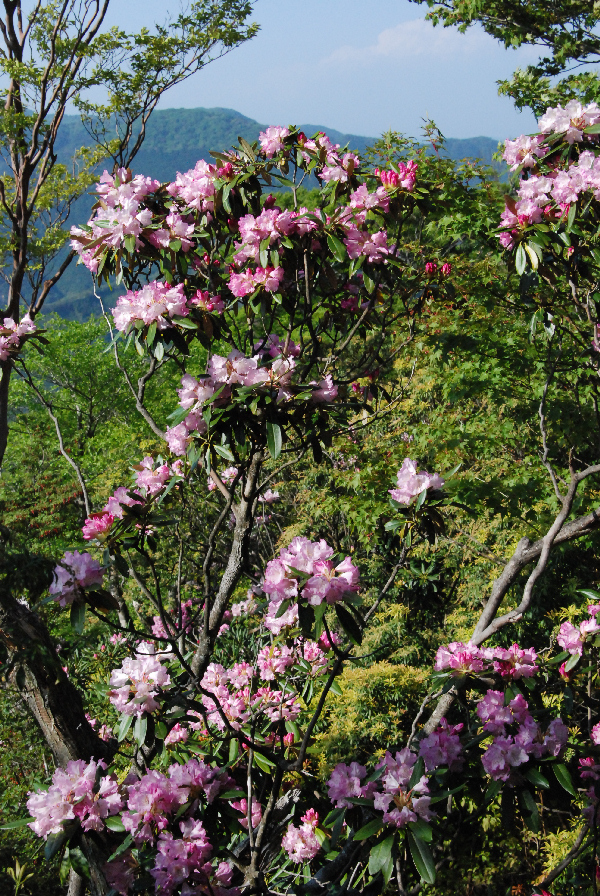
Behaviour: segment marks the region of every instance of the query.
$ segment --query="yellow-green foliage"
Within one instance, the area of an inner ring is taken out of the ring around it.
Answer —
[[[428,676],[428,670],[382,662],[377,662],[367,667],[348,666],[339,679],[342,695],[328,699],[324,720],[316,741],[320,772],[324,777],[338,761],[346,761],[351,757],[367,760],[382,756],[386,749],[404,739],[403,728],[418,708],[421,693]]]

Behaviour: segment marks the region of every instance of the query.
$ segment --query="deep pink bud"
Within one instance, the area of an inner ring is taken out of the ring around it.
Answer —
[[[435,274],[437,270],[437,264],[434,262],[427,262],[425,266],[425,270],[426,274],[431,275]]]
[[[443,276],[449,276],[451,272],[452,268],[451,264],[447,263],[444,263],[441,268],[441,272]]]
[[[284,736],[283,741],[285,746],[288,747],[292,746],[294,742],[294,734],[292,733],[288,733]]]

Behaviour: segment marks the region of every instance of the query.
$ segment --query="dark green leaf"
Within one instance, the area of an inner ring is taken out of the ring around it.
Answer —
[[[337,237],[330,233],[327,237],[327,242],[332,253],[339,263],[343,263],[346,258],[346,249],[344,245]]]
[[[372,820],[358,830],[354,835],[354,840],[359,841],[367,839],[372,836],[377,835],[383,826],[383,822],[381,818],[377,818]]]
[[[408,837],[409,846],[414,863],[421,878],[425,882],[431,884],[435,883],[436,873],[435,864],[431,853],[426,843],[409,832]]]
[[[81,877],[90,879],[90,869],[87,860],[82,851],[79,847],[69,849],[69,857],[71,865],[73,868]]]
[[[282,434],[281,427],[276,423],[269,421],[267,423],[267,444],[270,455],[275,460],[278,458],[281,452],[282,442]]]
[[[122,715],[119,724],[117,732],[117,739],[120,744],[123,741],[127,735],[132,725],[133,721],[133,716],[129,715]]]
[[[339,604],[336,604],[335,609],[338,619],[342,627],[352,642],[358,645],[362,644],[362,632],[358,624],[349,611]]]
[[[0,826],[0,830],[10,830],[19,828],[23,827],[29,823],[34,819],[30,816],[24,818],[15,820],[12,821]]]
[[[69,835],[65,830],[49,835],[44,846],[44,855],[47,861],[50,861],[59,851],[68,839]]]
[[[214,445],[214,449],[220,456],[232,463],[235,459],[232,453],[228,447],[223,445]]]
[[[531,769],[526,772],[525,776],[528,780],[537,787],[544,789],[548,789],[550,785],[547,779],[536,769]]]
[[[394,841],[394,837],[390,836],[373,847],[370,853],[368,866],[370,874],[374,876],[381,871],[387,884],[392,871],[386,878],[386,872],[392,863],[392,852]]]
[[[133,735],[137,743],[141,747],[145,741],[147,729],[147,717],[145,714],[138,717],[135,722]]]
[[[83,633],[86,608],[84,603],[78,600],[71,605],[70,622],[72,627],[75,632],[80,635]]]
[[[569,771],[565,765],[561,763],[553,764],[554,773],[558,782],[567,792],[573,796],[577,796],[577,792],[575,788]]]
[[[525,270],[527,262],[527,257],[522,243],[517,248],[515,259],[515,266],[517,274],[521,275]]]

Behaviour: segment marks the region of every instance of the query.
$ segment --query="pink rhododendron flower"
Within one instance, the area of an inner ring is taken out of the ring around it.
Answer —
[[[558,644],[565,650],[574,655],[576,654],[581,656],[583,651],[583,642],[580,630],[574,626],[570,621],[565,621],[560,627],[557,639]]]
[[[187,207],[203,212],[214,210],[214,203],[213,199],[215,192],[214,180],[219,176],[216,166],[199,159],[194,168],[182,174],[178,172],[175,181],[167,187],[167,192],[172,196],[181,199]]]
[[[185,743],[189,737],[189,730],[178,723],[169,731],[164,740],[165,747],[179,743]]]
[[[82,526],[83,538],[86,540],[96,539],[101,541],[104,540],[114,521],[115,517],[110,513],[105,511],[97,513],[92,513],[90,517],[86,519],[83,528]]]
[[[294,664],[294,651],[287,646],[267,645],[258,652],[257,663],[261,679],[266,681],[273,680],[278,676],[284,674],[288,668]]]
[[[464,728],[463,724],[452,726],[448,725],[446,719],[442,718],[437,729],[422,740],[419,745],[419,754],[424,760],[426,769],[430,772],[440,766],[447,766],[452,771],[458,771],[463,767],[462,746],[460,741],[459,732]]]
[[[189,312],[183,284],[174,286],[158,281],[154,281],[147,284],[137,291],[129,291],[119,299],[112,313],[117,329],[123,332],[127,332],[131,324],[137,321],[142,321],[146,326],[156,322],[157,330],[164,330],[173,325],[172,320],[173,316],[187,316]]]
[[[331,802],[338,808],[348,807],[352,806],[351,799],[363,797],[366,792],[362,782],[366,774],[366,768],[355,761],[348,765],[339,762],[334,769],[328,781],[328,795]]]
[[[236,802],[231,802],[231,807],[241,813],[241,817],[239,820],[240,825],[247,830],[248,828],[248,803],[246,798],[243,798]],[[251,820],[252,828],[256,828],[262,817],[262,805],[252,796]]]
[[[110,683],[112,690],[108,692],[109,699],[118,712],[127,715],[141,716],[144,712],[152,712],[159,708],[159,704],[156,698],[161,690],[167,689],[170,684],[170,677],[167,671],[155,655],[155,646],[147,642],[143,642],[138,646],[135,658],[126,658],[119,670],[113,670],[110,679]]]
[[[284,139],[291,133],[287,127],[277,126],[270,126],[265,131],[260,133],[259,137],[260,145],[262,150],[268,158],[272,158],[275,154],[285,148]]]
[[[409,192],[413,190],[416,180],[416,176],[418,165],[414,160],[407,163],[400,163],[397,167],[398,170],[385,170],[375,169],[375,175],[379,177],[382,183],[386,188],[391,189],[401,188]]]
[[[27,313],[18,324],[10,318],[5,318],[2,325],[0,325],[0,361],[7,361],[11,355],[16,355],[22,346],[24,338],[37,332],[37,326]]]
[[[219,477],[224,484],[228,486],[232,484],[239,472],[237,467],[229,467],[219,473]],[[208,476],[207,483],[208,491],[212,492],[217,488],[216,484],[212,478]]]
[[[54,570],[54,579],[49,588],[49,592],[62,607],[72,604],[76,597],[81,595],[82,590],[90,586],[102,584],[104,569],[89,553],[76,551],[72,552],[67,551]]]
[[[136,485],[140,488],[145,490],[145,494],[149,496],[153,496],[159,493],[163,488],[171,475],[171,470],[167,464],[162,464],[157,467],[154,466],[155,462],[151,456],[145,456],[141,462],[133,469],[137,469],[136,480]]]
[[[188,306],[200,308],[201,310],[217,314],[221,314],[225,309],[225,304],[221,297],[217,296],[210,296],[209,292],[207,291],[198,290],[192,299],[188,300]]]
[[[128,786],[127,808],[122,815],[122,822],[127,832],[131,834],[136,844],[141,844],[148,841],[153,842],[159,832],[165,829],[169,822],[169,818],[186,800],[186,791],[178,787],[176,783],[158,770],[150,770],[138,781]]]
[[[600,721],[591,729],[590,735],[592,742],[597,745],[600,745]]]
[[[96,783],[98,775],[107,768],[103,761],[96,762],[92,759],[88,764],[83,760],[70,760],[64,769],[59,768],[54,771],[51,784],[47,791],[30,792],[26,807],[35,820],[28,825],[37,835],[46,839],[50,834],[59,833],[63,828],[63,822],[78,819],[84,831],[99,831],[104,829],[104,819],[119,812],[123,805],[115,775],[101,776],[98,786]]]
[[[396,753],[394,757],[387,751],[383,761],[378,767],[384,767],[384,773],[378,783],[383,789],[374,793],[374,808],[383,812],[383,821],[401,829],[410,822],[415,822],[420,819],[429,822],[436,814],[429,808],[431,800],[426,776],[422,776],[418,782],[410,788],[409,784],[417,756],[407,748]]]
[[[308,810],[301,819],[303,823],[300,827],[296,827],[292,824],[289,825],[287,831],[282,840],[282,846],[292,861],[296,863],[302,863],[311,861],[319,850],[319,843],[314,832],[318,824],[318,814],[313,810]]]
[[[437,652],[434,667],[436,671],[442,671],[448,669],[457,674],[476,673],[481,672],[485,668],[484,657],[480,649],[475,645],[470,642],[466,644],[462,642],[451,642],[449,645],[440,647]]]
[[[124,487],[119,487],[109,499],[103,509],[115,518],[123,519],[124,513],[124,507],[130,507],[135,505],[144,503],[144,499],[142,495],[138,495],[137,498],[132,497],[131,490]]]
[[[564,108],[560,106],[548,108],[545,114],[540,118],[538,124],[541,134],[556,133],[564,133],[567,143],[581,142],[583,138],[583,130],[587,127],[600,122],[600,107],[594,102],[584,106],[578,100],[570,100]]]
[[[548,151],[548,147],[544,145],[544,138],[541,136],[520,136],[515,141],[506,140],[503,158],[510,167],[510,171],[514,171],[521,167],[526,168],[535,166],[538,160]]]
[[[516,679],[533,677],[539,669],[535,662],[538,656],[532,647],[522,651],[516,643],[507,649],[501,648],[485,648],[482,652],[486,659],[492,662],[494,671],[499,673],[503,678]]]
[[[152,231],[148,236],[148,241],[157,248],[161,248],[168,249],[172,241],[176,240],[180,242],[182,252],[187,252],[192,248],[193,244],[192,238],[194,233],[194,224],[185,219],[176,212],[172,211],[167,216],[165,220],[165,227]]]
[[[401,468],[397,474],[397,484],[396,488],[389,491],[393,499],[399,503],[405,504],[409,504],[412,499],[423,491],[430,489],[439,489],[443,487],[445,481],[437,474],[430,474],[425,471],[417,472],[416,464],[408,458],[405,458]]]
[[[313,389],[312,398],[313,401],[319,403],[329,403],[335,400],[338,394],[338,388],[336,384],[334,384],[331,374],[327,374],[325,378],[321,380],[318,384],[312,384],[317,386],[317,388]]]

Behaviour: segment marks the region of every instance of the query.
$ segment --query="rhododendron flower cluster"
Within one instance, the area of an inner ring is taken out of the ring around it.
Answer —
[[[560,718],[554,719],[544,734],[529,711],[528,703],[520,693],[506,704],[504,692],[489,690],[477,706],[477,715],[483,723],[483,729],[494,736],[493,742],[486,750],[482,757],[482,762],[485,772],[495,780],[508,781],[511,777],[513,769],[528,762],[531,757],[538,759],[545,755],[559,756],[567,743],[569,731]]]
[[[576,100],[571,100],[564,108],[560,106],[548,108],[546,112],[540,119],[538,123],[540,132],[544,134],[564,134],[568,143],[580,142],[584,139],[583,130],[600,122],[600,108],[595,102],[585,105]]]
[[[239,471],[237,467],[229,467],[218,474],[224,485],[231,485],[237,476]],[[207,484],[208,491],[214,491],[217,487],[215,481],[210,477],[208,477]]]
[[[231,807],[240,812],[242,817],[239,820],[240,825],[247,830],[248,828],[248,802],[246,798],[243,798],[239,801],[231,803]],[[262,817],[262,805],[252,796],[251,811],[251,822],[252,828],[256,828],[260,822]]]
[[[282,841],[282,847],[294,863],[302,863],[311,861],[315,856],[320,848],[315,832],[319,819],[315,810],[310,809],[301,817],[302,824],[299,828],[290,823]]]
[[[259,650],[255,668],[246,662],[240,662],[228,669],[217,663],[210,664],[201,682],[204,692],[202,701],[208,713],[208,720],[221,731],[229,727],[234,730],[238,730],[252,719],[263,715],[271,724],[283,720],[294,721],[299,715],[301,708],[291,684],[293,674],[299,675],[303,685],[307,675],[313,677],[322,675],[327,671],[328,659],[319,645],[307,639],[297,639],[292,647],[270,643]],[[278,690],[260,684],[260,682],[277,682]]]
[[[472,643],[453,642],[448,645],[440,647],[436,653],[435,670],[440,671],[450,670],[452,674],[458,675],[468,673],[477,674],[486,670],[490,670],[500,674],[502,678],[517,680],[521,678],[529,678],[535,675],[539,668],[536,664],[537,654],[533,648],[522,649],[515,643],[509,649],[499,648],[480,648]]]
[[[445,481],[437,474],[430,474],[425,471],[417,472],[416,464],[410,458],[405,458],[401,468],[397,473],[397,487],[388,491],[394,500],[403,504],[409,504],[411,500],[422,492],[431,489],[439,489],[443,487]]]
[[[70,760],[64,769],[58,767],[54,772],[51,784],[47,791],[30,792],[26,807],[35,820],[28,825],[37,835],[46,839],[49,835],[61,832],[65,822],[77,819],[84,831],[101,831],[104,827],[104,819],[118,813],[124,804],[119,792],[116,776],[112,774],[101,776],[101,772],[107,768],[106,764],[101,760],[97,762],[92,759],[88,764],[83,760]]]
[[[335,551],[323,539],[318,542],[310,542],[307,538],[299,536],[293,539],[288,547],[281,549],[279,557],[267,563],[262,589],[271,598],[264,625],[276,635],[285,627],[294,624],[298,617],[295,603],[279,616],[278,614],[282,601],[301,599],[316,607],[324,602],[332,604],[342,599],[346,593],[357,593],[359,583],[359,572],[348,557],[336,565],[331,561]]]
[[[393,755],[387,751],[382,762],[377,765],[381,775],[375,781],[363,781],[367,770],[356,762],[348,766],[341,763],[336,766],[328,782],[329,798],[338,808],[351,806],[353,798],[373,799],[374,809],[383,813],[383,821],[387,824],[401,828],[420,819],[428,821],[435,816],[429,807],[431,801],[426,775],[422,776],[417,782],[409,785],[418,756],[407,747]]]
[[[233,260],[237,266],[242,266],[248,261],[252,261],[258,265],[260,261],[260,250],[267,240],[269,246],[276,246],[284,238],[293,234],[304,235],[318,227],[318,221],[308,216],[308,209],[303,207],[295,211],[286,210],[282,211],[278,206],[268,208],[264,208],[258,216],[246,215],[239,219],[238,224],[241,240],[235,243],[236,253]]]
[[[598,618],[600,611],[600,606],[596,605],[591,605],[587,607],[590,615],[586,620],[583,620],[577,627],[568,620],[561,624],[557,638],[558,644],[572,655],[582,656],[585,642],[600,632],[600,622]]]
[[[430,821],[436,814],[429,808],[431,800],[426,775],[422,777],[410,787],[410,782],[417,756],[407,748],[396,753],[394,758],[388,751],[378,767],[383,768],[384,773],[377,783],[379,788],[374,795],[374,808],[383,812],[383,821],[400,829],[410,822],[415,822],[419,819]]]
[[[105,170],[95,188],[100,198],[99,206],[94,217],[88,223],[88,229],[71,228],[71,246],[80,255],[83,262],[93,274],[98,270],[99,260],[106,247],[117,249],[124,247],[127,238],[131,238],[138,249],[141,245],[141,232],[152,224],[152,213],[149,208],[141,208],[143,199],[150,193],[158,189],[160,185],[158,181],[139,175],[133,177],[128,169],[120,168],[114,177]]]
[[[157,280],[144,285],[141,289],[134,291],[129,291],[123,296],[119,298],[115,307],[112,312],[116,328],[122,332],[127,332],[132,325],[139,321],[148,326],[154,322],[158,330],[164,330],[172,326],[174,317],[187,317],[194,302],[188,302],[186,297],[183,284],[173,286]]]
[[[413,160],[406,163],[398,163],[397,169],[385,170],[376,169],[375,173],[380,179],[385,188],[392,190],[395,189],[402,189],[411,192],[415,185],[418,166],[417,162]]]
[[[181,456],[185,454],[193,432],[206,433],[206,424],[202,416],[202,410],[205,403],[214,400],[214,405],[218,407],[230,401],[233,386],[264,390],[277,389],[277,403],[286,402],[293,397],[291,389],[293,372],[296,365],[293,355],[298,353],[295,343],[289,343],[285,358],[278,355],[272,356],[271,347],[283,348],[274,334],[264,340],[258,353],[251,358],[234,348],[226,357],[213,354],[208,363],[207,374],[200,379],[187,374],[182,377],[181,387],[178,391],[180,407],[190,412],[181,424],[166,429],[166,440],[172,453]],[[313,383],[312,400],[319,403],[332,402],[337,396],[337,388],[329,374],[320,383]],[[269,351],[265,351],[268,344],[267,340],[272,340]]]
[[[110,679],[111,689],[108,694],[110,700],[118,712],[128,715],[140,716],[145,712],[152,712],[159,708],[158,694],[169,687],[170,683],[169,673],[156,656],[154,645],[147,642],[138,645],[135,658],[126,658],[119,670],[113,670]]]
[[[328,781],[328,795],[330,800],[337,808],[352,807],[351,799],[364,798],[371,798],[375,787],[373,782],[363,783],[363,779],[366,777],[367,771],[365,767],[356,762],[350,764],[338,763],[334,769]]]
[[[54,570],[54,579],[49,588],[49,592],[62,607],[72,604],[75,599],[80,596],[83,590],[92,586],[101,585],[103,580],[104,569],[89,553],[76,551],[72,552],[66,551]]]
[[[83,538],[86,540],[104,540],[108,534],[115,519],[114,515],[106,510],[101,512],[93,513],[86,520],[82,528]]]
[[[445,718],[442,718],[436,730],[421,740],[419,744],[419,755],[424,759],[426,769],[429,773],[441,766],[446,766],[452,771],[460,771],[464,763],[464,758],[462,754],[462,747],[459,734],[464,727],[462,723],[453,726],[448,724]]]
[[[600,198],[600,159],[591,150],[585,150],[568,162],[566,168],[551,162],[546,164],[547,170],[537,173],[540,168],[540,161],[551,152],[548,138],[559,134],[567,144],[597,141],[597,135],[584,133],[585,129],[600,122],[600,108],[595,102],[584,106],[574,99],[564,107],[549,108],[539,121],[540,136],[521,136],[505,143],[504,158],[513,170],[522,169],[527,173],[520,181],[517,201],[508,200],[501,218],[500,244],[510,250],[521,228],[547,220],[555,220],[564,217],[571,206],[584,193],[592,193],[596,199]]]
[[[284,140],[290,133],[289,128],[280,126],[271,126],[266,129],[265,132],[261,132],[259,136],[260,145],[267,158],[271,158],[277,153],[285,148]]]
[[[166,620],[167,628],[166,630],[160,615],[154,615],[153,618],[152,632],[155,637],[165,639],[177,637],[182,633],[191,631],[192,627],[191,613],[192,605],[192,600],[182,601],[180,611],[181,615],[180,620],[175,613],[175,618]]]
[[[17,354],[21,348],[25,337],[35,334],[37,331],[37,326],[27,313],[18,324],[11,318],[4,318],[3,324],[0,327],[0,361],[6,361]]]

